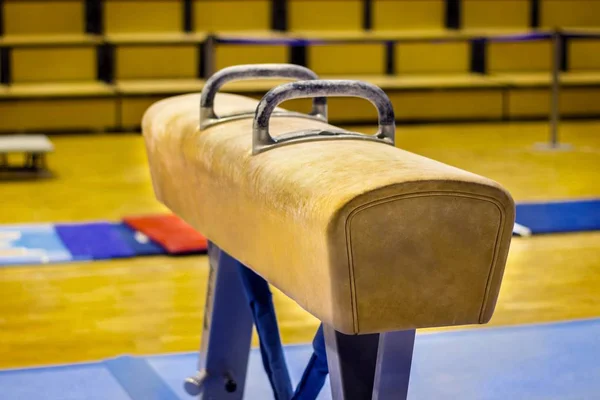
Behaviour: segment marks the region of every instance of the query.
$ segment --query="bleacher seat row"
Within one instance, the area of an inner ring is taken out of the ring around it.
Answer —
[[[472,0],[229,0],[3,0],[0,4],[2,18],[0,34],[10,35],[33,34],[102,34],[151,32],[170,33],[180,32],[249,31],[359,31],[365,29],[377,31],[499,28],[528,29],[581,26],[586,27],[600,27],[600,4],[594,0],[506,0],[500,1]]]
[[[334,35],[313,35],[261,33],[219,33],[214,35],[198,34],[132,34],[51,38],[37,37],[0,38],[0,45],[3,68],[1,72],[3,84],[47,82],[101,81],[107,83],[130,80],[159,79],[200,79],[239,61],[289,62],[309,67],[321,74],[332,75],[382,75],[399,76],[478,73],[485,74],[535,72],[549,71],[552,66],[552,31],[486,32],[463,32],[446,31],[413,33],[391,32],[375,34],[355,32],[338,32]],[[573,30],[562,32],[564,59],[561,66],[564,72],[600,71],[600,30]],[[36,68],[41,62],[47,66],[42,70]]]
[[[194,1],[172,0],[95,0],[27,1],[1,0],[0,36],[0,114],[0,132],[29,131],[102,130],[119,131],[137,129],[144,109],[164,96],[201,90],[205,78],[216,70],[240,63],[292,63],[308,67],[324,77],[357,78],[376,84],[388,92],[397,110],[398,121],[497,120],[546,118],[550,102],[550,71],[552,64],[552,32],[556,26],[564,28],[561,65],[563,73],[562,114],[566,117],[594,117],[600,115],[600,37],[593,11],[600,1],[570,0],[565,14],[564,2],[553,0],[508,0],[500,2],[475,0],[352,0],[346,1],[282,0],[198,0]],[[374,122],[375,112],[359,107],[354,99],[333,99],[329,118],[336,123]],[[229,85],[225,90],[261,97],[265,85],[245,83]],[[288,106],[305,112],[309,102],[296,101]]]

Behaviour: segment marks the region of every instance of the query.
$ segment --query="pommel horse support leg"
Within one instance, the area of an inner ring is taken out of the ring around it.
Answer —
[[[264,365],[276,399],[314,400],[329,372],[333,399],[407,399],[415,329],[487,323],[493,314],[510,244],[515,212],[514,202],[507,191],[491,180],[403,150],[395,146],[394,110],[382,89],[360,81],[321,80],[304,68],[286,65],[237,66],[220,71],[211,78],[201,94],[178,96],[155,103],[144,115],[143,129],[155,194],[159,200],[211,240],[211,275],[198,376],[187,381],[188,391],[205,399],[243,399],[252,321],[258,329]],[[279,289],[322,322],[313,343],[315,352],[295,393],[291,389],[267,283]],[[379,129],[375,136],[346,131],[327,124],[326,97],[349,96],[367,99],[378,109]],[[300,81],[278,85],[259,100],[217,92],[221,85],[230,80],[279,76]],[[294,113],[278,107],[281,102],[296,98],[314,98],[311,114]]]

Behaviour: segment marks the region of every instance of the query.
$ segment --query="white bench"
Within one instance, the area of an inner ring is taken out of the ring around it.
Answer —
[[[15,167],[10,167],[8,157],[9,153],[25,153],[24,165],[16,167],[17,170],[38,171],[46,169],[46,154],[50,152],[54,151],[54,146],[46,135],[10,135],[8,136],[0,136],[0,170],[4,170],[15,169]]]

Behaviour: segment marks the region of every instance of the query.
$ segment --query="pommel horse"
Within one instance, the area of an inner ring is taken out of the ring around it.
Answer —
[[[333,399],[407,399],[415,329],[487,323],[493,314],[502,279],[514,223],[515,207],[509,192],[491,180],[403,150],[395,146],[395,119],[392,104],[381,88],[356,80],[321,80],[309,69],[292,65],[268,64],[230,67],[216,73],[207,82],[201,94],[184,95],[162,100],[149,108],[143,118],[143,130],[155,194],[159,200],[209,239],[210,275],[198,373],[184,382],[187,392],[203,399],[243,399],[253,323],[257,329],[263,363],[276,399],[316,399],[328,373]],[[322,322],[313,341],[314,353],[297,388],[293,390],[281,344],[269,284],[279,289]],[[327,124],[327,97],[350,96],[368,99],[378,110],[379,128],[375,136],[351,132]],[[260,101],[218,91],[229,80],[275,78],[292,80],[272,88]],[[313,98],[312,112],[306,114],[291,112],[279,107],[282,102],[298,98]]]

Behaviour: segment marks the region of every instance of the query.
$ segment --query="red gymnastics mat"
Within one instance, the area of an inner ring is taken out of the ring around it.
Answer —
[[[130,227],[142,233],[164,248],[170,254],[206,253],[208,244],[207,239],[188,224],[175,215],[168,214],[166,215],[132,216],[124,218],[123,222]]]

